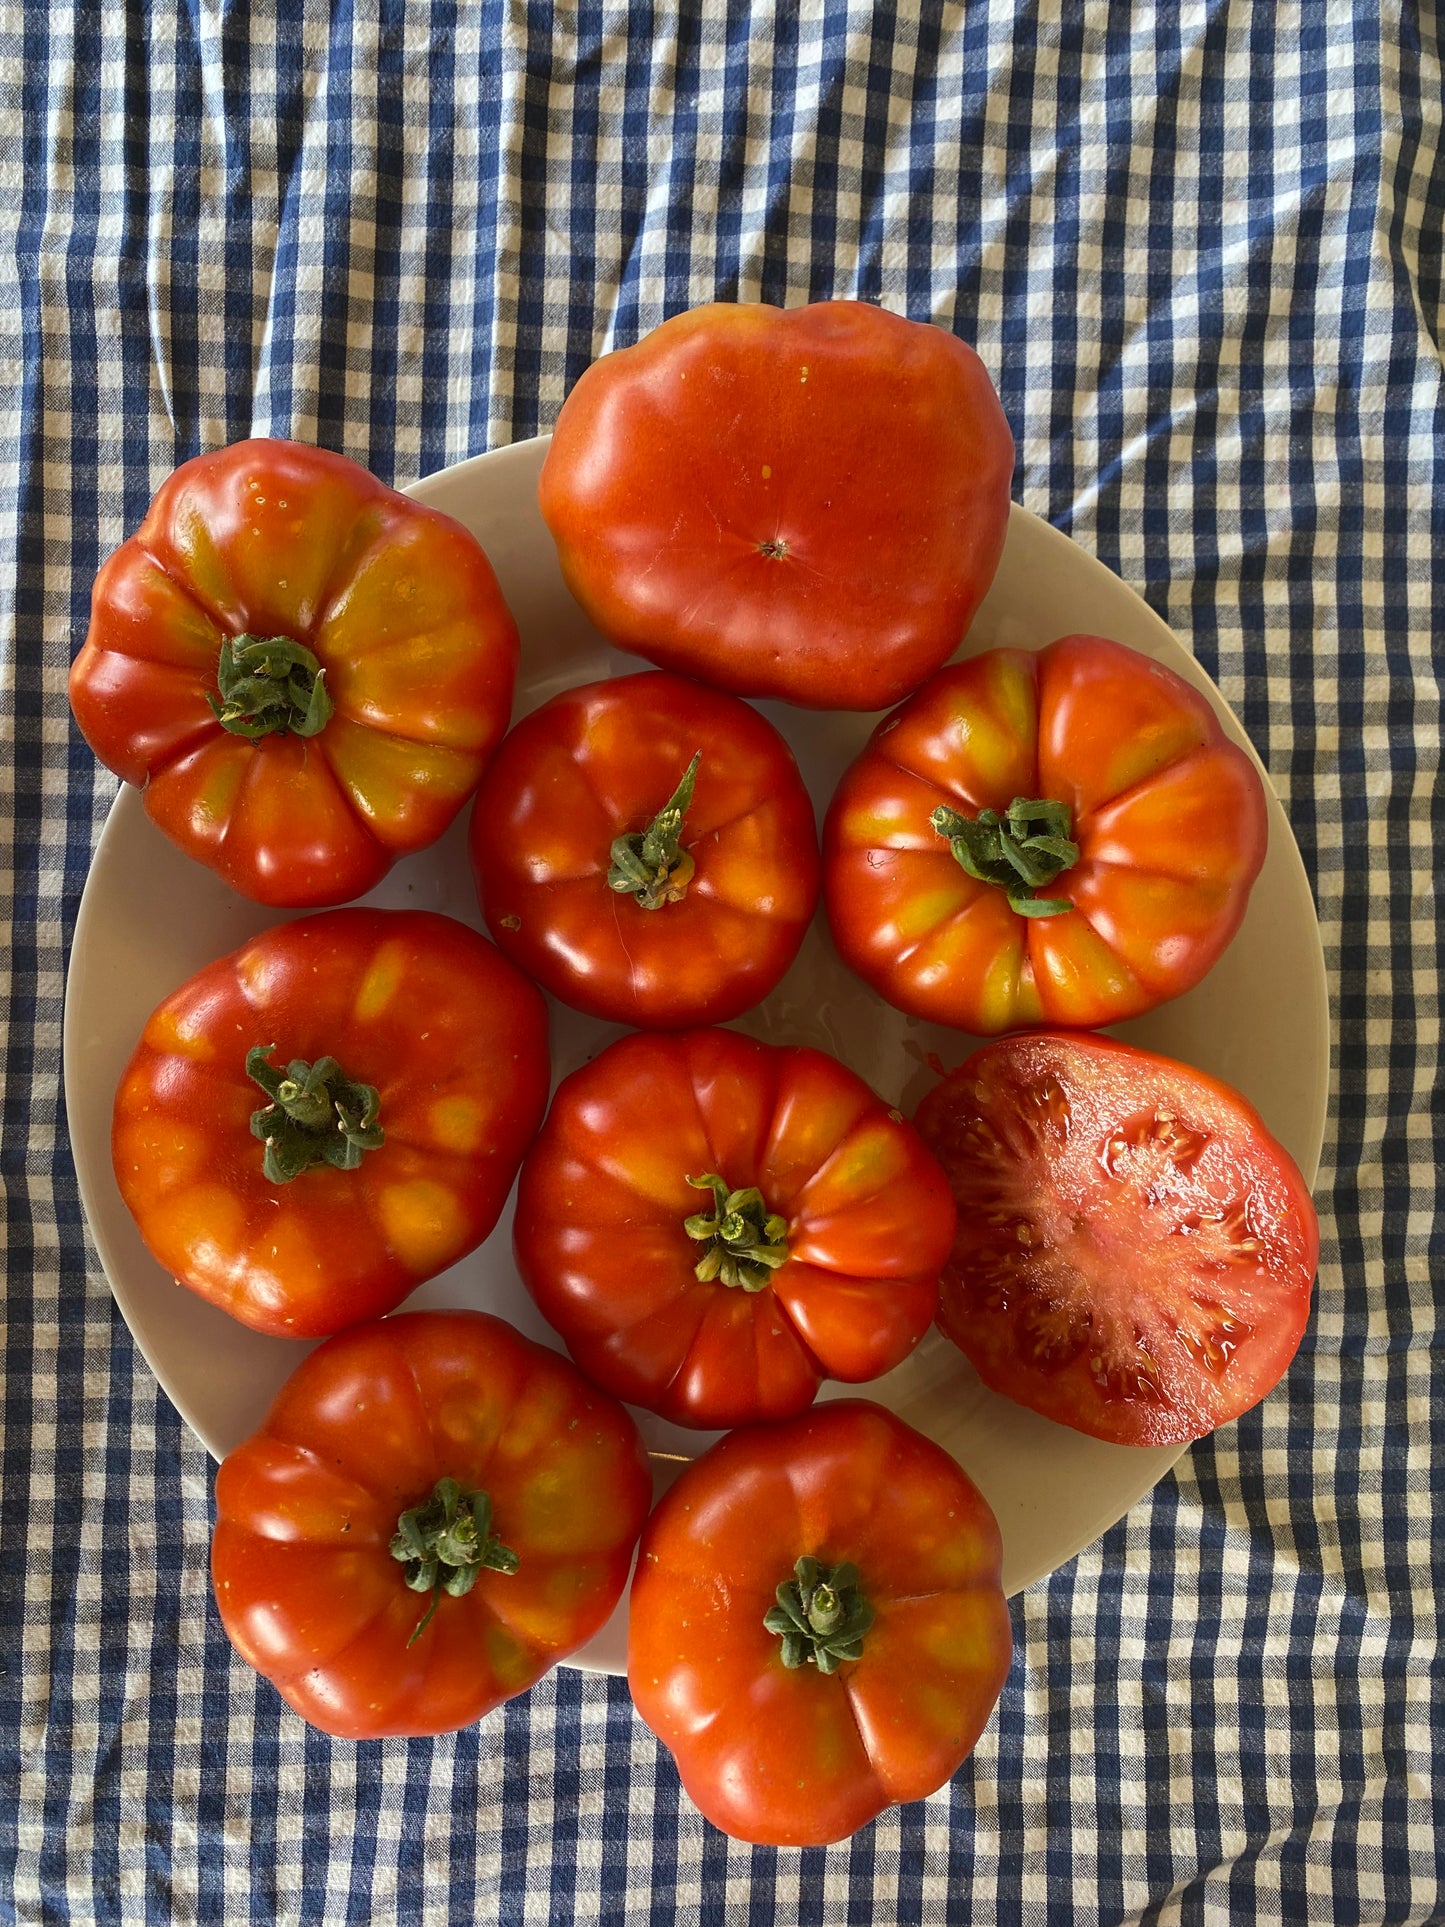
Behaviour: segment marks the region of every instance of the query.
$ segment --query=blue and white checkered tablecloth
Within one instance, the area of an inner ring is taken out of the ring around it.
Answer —
[[[1441,57],[1432,0],[817,0],[454,4],[454,0],[0,1],[0,577],[4,882],[10,930],[1,1166],[5,1215],[3,1486],[0,1490],[0,1917],[20,1922],[804,1922],[1435,1921],[1445,1918],[1444,1697],[1437,1602],[1445,1553],[1445,1360],[1438,1329],[1440,745],[1436,639],[1445,623],[1441,378]],[[1015,493],[1134,584],[1223,685],[1286,801],[1318,895],[1337,1029],[1317,1309],[1297,1365],[1265,1405],[1206,1442],[1101,1542],[1015,1602],[1016,1662],[995,1721],[951,1786],[827,1851],[775,1852],[730,1843],[696,1817],[620,1682],[562,1670],[479,1728],[434,1741],[341,1744],[307,1729],[230,1653],[207,1584],[212,1468],[137,1354],[85,1237],[59,1089],[62,975],[89,856],[115,787],[70,729],[64,687],[95,570],[179,459],[256,431],[320,440],[401,481],[543,428],[595,354],[712,295],[790,302],[855,293],[958,330],[994,372],[1019,446]]]

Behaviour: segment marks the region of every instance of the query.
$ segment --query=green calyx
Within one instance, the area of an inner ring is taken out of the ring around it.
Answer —
[[[247,634],[223,641],[217,667],[218,697],[206,697],[220,725],[229,731],[254,741],[271,733],[289,733],[305,738],[319,734],[333,714],[333,705],[324,683],[324,671],[315,655],[303,645],[286,637],[263,637]]]
[[[782,1638],[782,1663],[791,1670],[812,1662],[824,1674],[833,1674],[842,1662],[861,1658],[864,1637],[875,1619],[874,1610],[860,1589],[858,1568],[847,1561],[828,1567],[809,1555],[798,1558],[792,1579],[777,1587],[777,1604],[764,1615],[764,1628]]]
[[[948,839],[950,850],[965,872],[979,881],[1005,889],[1011,909],[1026,917],[1046,917],[1064,913],[1075,907],[1067,898],[1036,897],[1032,892],[1052,882],[1079,861],[1079,846],[1071,840],[1071,813],[1067,805],[1052,800],[1015,798],[1005,814],[986,808],[972,818],[941,804],[931,813],[930,822],[935,831]]]
[[[246,1074],[271,1100],[250,1116],[251,1133],[265,1143],[264,1174],[270,1182],[284,1185],[320,1163],[345,1171],[357,1169],[365,1152],[379,1148],[385,1139],[378,1121],[379,1093],[375,1087],[346,1079],[334,1058],[324,1056],[313,1065],[294,1059],[283,1074],[268,1062],[271,1046],[251,1048],[246,1057]]]
[[[392,1557],[405,1565],[405,1583],[411,1590],[432,1594],[430,1603],[408,1640],[409,1647],[419,1638],[432,1619],[442,1593],[458,1598],[471,1591],[480,1570],[491,1570],[511,1576],[520,1568],[519,1555],[493,1535],[491,1498],[484,1490],[466,1491],[454,1478],[442,1477],[427,1500],[401,1514],[389,1548]]]
[[[680,843],[685,812],[691,804],[701,752],[695,754],[671,797],[644,832],[630,832],[615,839],[611,846],[607,883],[614,892],[632,895],[641,907],[652,911],[683,898],[695,871],[695,861]]]
[[[692,1187],[713,1192],[713,1211],[701,1211],[684,1219],[686,1234],[706,1247],[693,1272],[701,1282],[717,1281],[751,1294],[764,1290],[772,1275],[790,1256],[786,1240],[787,1220],[768,1211],[758,1188],[730,1190],[723,1178],[716,1173],[686,1180]]]

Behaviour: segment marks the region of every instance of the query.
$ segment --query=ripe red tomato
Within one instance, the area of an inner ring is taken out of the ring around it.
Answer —
[[[567,690],[524,719],[507,737],[479,792],[471,821],[471,850],[482,905],[499,948],[559,999],[598,1017],[646,1027],[675,1028],[734,1017],[766,997],[790,966],[817,905],[819,852],[812,805],[787,745],[775,729],[747,704],[678,676],[655,671]]]
[[[974,1747],[1002,1690],[1011,1659],[1011,1622],[1000,1582],[1001,1542],[993,1513],[968,1477],[944,1451],[879,1406],[854,1400],[824,1403],[798,1419],[734,1432],[685,1469],[644,1528],[630,1599],[629,1684],[639,1715],[674,1755],[685,1790],[708,1819],[733,1836],[756,1843],[802,1847],[840,1840],[895,1803],[923,1798],[944,1784]]]
[[[957,1237],[941,1285],[939,1323],[993,1389],[1057,1421],[1102,1439],[1135,1445],[1181,1444],[1235,1418],[1270,1392],[1294,1356],[1307,1321],[1318,1252],[1317,1217],[1300,1170],[1238,1092],[1188,1066],[1102,1038],[1040,1033],[1001,1040],[975,1053],[929,1094],[917,1111],[917,1126],[946,1169],[959,1208]]]
[[[1170,670],[1115,642],[1071,635],[1036,653],[996,649],[944,669],[880,725],[838,787],[824,828],[824,893],[835,943],[846,962],[892,1004],[915,1015],[984,1035],[1042,1023],[1093,1027],[1135,1016],[1199,983],[1235,935],[1265,855],[1267,825],[1264,789],[1248,755],[1227,740],[1209,702]]]
[[[597,628],[622,647],[745,696],[773,696],[812,708],[876,710],[900,699],[957,648],[992,580],[1007,532],[1014,445],[1000,404],[978,356],[950,333],[856,301],[831,301],[784,311],[765,305],[713,304],[668,320],[633,347],[609,354],[584,373],[562,408],[540,482],[540,501],[569,587]]]
[[[629,1415],[561,1359],[492,1316],[467,1310],[403,1314],[345,1332],[312,1352],[287,1382],[258,1432],[226,1457],[217,1474],[212,1576],[223,1625],[238,1651],[312,1725],[345,1738],[434,1734],[465,1726],[524,1689],[601,1629],[621,1595],[653,1489],[646,1458]]]
[[[517,630],[481,546],[459,523],[390,489],[354,463],[321,449],[261,438],[187,461],[162,486],[139,529],[104,565],[95,583],[90,631],[70,673],[70,700],[80,729],[102,763],[144,791],[145,810],[162,831],[242,894],[269,905],[298,907],[342,903],[372,887],[398,857],[435,841],[471,794],[509,719],[518,654]]]
[[[519,1273],[587,1376],[616,1395],[686,1426],[718,1427],[795,1413],[809,1406],[823,1377],[862,1382],[898,1364],[933,1322],[938,1271],[952,1240],[953,1208],[945,1180],[911,1127],[849,1069],[816,1049],[764,1045],[726,1030],[624,1037],[563,1082],[520,1178],[514,1236]]]
[[[453,1264],[493,1229],[545,1107],[550,1078],[545,1000],[480,934],[435,913],[354,909],[324,913],[270,929],[189,979],[154,1011],[118,1087],[111,1147],[118,1186],[153,1256],[182,1283],[255,1329],[294,1338],[320,1336],[393,1309],[418,1283]]]

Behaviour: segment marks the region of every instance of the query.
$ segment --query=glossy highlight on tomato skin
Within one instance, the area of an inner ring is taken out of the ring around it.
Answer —
[[[583,1371],[615,1395],[685,1426],[712,1429],[805,1410],[825,1377],[860,1383],[900,1363],[928,1330],[936,1308],[938,1271],[952,1243],[954,1210],[945,1179],[911,1127],[848,1068],[818,1050],[764,1045],[726,1029],[626,1036],[562,1082],[519,1179],[513,1246],[522,1280]],[[766,1211],[784,1220],[787,1257],[757,1292],[695,1274],[706,1246],[688,1235],[684,1221],[711,1205],[710,1194],[688,1182],[712,1173],[734,1189],[758,1188]]]
[[[296,1338],[322,1336],[392,1310],[413,1288],[474,1248],[495,1227],[523,1153],[543,1118],[550,1078],[545,999],[481,934],[439,913],[349,909],[325,912],[268,929],[186,981],[153,1012],[120,1081],[113,1114],[112,1155],[118,1187],[154,1259],[187,1287],[256,1330]],[[274,1066],[334,1057],[347,1078],[378,1090],[384,1143],[350,1172],[320,1165],[279,1186],[266,1177],[251,1118],[268,1100],[245,1070],[251,1048],[268,1048]]]
[[[227,1456],[217,1474],[212,1579],[223,1623],[236,1649],[311,1724],[346,1739],[435,1734],[467,1726],[525,1688],[601,1629],[621,1596],[653,1490],[647,1458],[630,1417],[564,1360],[486,1313],[456,1310],[401,1314],[342,1333],[311,1353],[287,1382],[257,1433]],[[442,1477],[489,1494],[494,1532],[519,1558],[514,1574],[483,1570],[464,1597],[441,1596],[428,1626],[416,1633],[430,1597],[409,1589],[389,1547],[401,1513],[425,1500]]]
[[[1008,1676],[1012,1646],[1010,1617],[1000,1582],[1002,1543],[991,1509],[963,1470],[938,1446],[877,1405],[851,1399],[822,1403],[799,1418],[735,1431],[691,1464],[659,1502],[644,1530],[630,1596],[628,1678],[638,1713],[674,1756],[687,1794],[708,1819],[734,1837],[762,1844],[805,1847],[843,1839],[891,1805],[923,1798],[944,1784],[976,1745]],[[790,1670],[764,1617],[801,1557],[857,1565],[860,1588],[875,1613],[859,1655],[825,1676],[812,1662]]]
[[[1197,984],[1221,957],[1241,923],[1268,844],[1265,789],[1248,755],[1227,739],[1207,699],[1167,668],[1107,638],[1071,635],[1036,651],[995,649],[947,666],[883,721],[837,787],[823,830],[824,897],[834,941],[846,963],[893,1005],[915,1015],[984,1036],[1043,1024],[1091,1028],[1142,1014]],[[1035,894],[1072,905],[1060,915],[1020,916],[1002,889],[968,875],[930,819],[940,805],[972,817],[984,809],[1006,812],[1015,798],[1048,799],[1067,806],[1079,859]]]
[[[874,710],[899,700],[956,649],[993,578],[1006,536],[1014,452],[1008,422],[978,355],[946,330],[857,301],[826,301],[784,310],[758,303],[714,303],[671,318],[634,345],[605,355],[583,374],[561,408],[538,495],[569,589],[601,632],[622,647],[741,695],[777,697],[808,708]]]
[[[348,901],[374,886],[400,856],[436,841],[472,793],[509,720],[519,649],[516,627],[482,548],[461,524],[398,493],[343,456],[295,443],[255,438],[192,459],[165,481],[137,532],[108,559],[95,580],[89,633],[70,671],[69,694],[77,724],[99,760],[143,791],[146,811],[158,828],[242,895],[276,907],[316,907]],[[253,741],[224,729],[211,708],[223,644],[248,634],[304,644],[318,662],[335,712],[316,735],[270,734]]]
[[[939,1324],[992,1389],[1058,1422],[1112,1443],[1182,1445],[1238,1417],[1274,1388],[1296,1353],[1308,1319],[1319,1246],[1317,1217],[1304,1177],[1249,1104],[1233,1089],[1190,1066],[1108,1039],[1042,1031],[999,1040],[972,1055],[929,1093],[915,1115],[918,1129],[948,1173],[959,1212],[956,1240],[941,1282]]]
[[[681,1028],[735,1018],[773,991],[796,956],[817,904],[820,859],[812,804],[788,746],[773,726],[747,704],[682,676],[651,671],[568,689],[515,725],[476,795],[469,833],[473,867],[487,924],[502,951],[561,1001],[600,1018],[647,1028]],[[612,845],[619,836],[646,831],[696,756],[700,759],[681,831],[682,848],[695,866],[677,899],[649,908],[607,884]]]

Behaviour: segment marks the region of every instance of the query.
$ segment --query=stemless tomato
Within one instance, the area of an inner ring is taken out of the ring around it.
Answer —
[[[482,905],[499,948],[558,998],[595,1016],[645,1027],[677,1028],[734,1017],[767,996],[793,961],[817,903],[819,854],[812,806],[789,748],[775,729],[746,704],[678,676],[656,671],[567,690],[522,721],[507,738],[478,795],[471,825],[471,850]]]
[[[435,841],[469,797],[508,722],[518,655],[517,631],[482,548],[460,524],[397,493],[347,459],[317,448],[259,438],[187,461],[161,487],[138,531],[102,567],[95,584],[89,634],[70,671],[70,701],[80,729],[103,764],[143,790],[146,812],[162,831],[243,895],[273,906],[313,906],[345,902],[373,886],[399,856]]]
[[[601,1628],[621,1595],[653,1489],[646,1458],[629,1415],[561,1358],[480,1311],[406,1313],[346,1332],[311,1353],[286,1383],[258,1432],[227,1456],[217,1474],[212,1576],[221,1618],[236,1649],[311,1724],[343,1738],[435,1734],[467,1725],[527,1687]]]
[[[1196,1069],[1110,1040],[1042,1033],[1001,1040],[975,1053],[928,1095],[917,1112],[918,1128],[946,1168],[959,1209],[957,1238],[941,1284],[939,1323],[993,1389],[1053,1419],[1104,1440],[1137,1445],[1182,1444],[1240,1415],[1274,1387],[1296,1352],[1306,1323],[1318,1252],[1318,1223],[1303,1176],[1242,1096]]]
[[[112,1151],[118,1186],[153,1256],[182,1283],[255,1329],[295,1338],[323,1335],[391,1310],[420,1282],[454,1263],[492,1230],[546,1104],[550,1077],[545,1000],[480,934],[436,913],[355,909],[324,913],[268,930],[187,981],[154,1011],[121,1080],[114,1108]]]
[[[922,1798],[944,1784],[974,1747],[1002,1690],[1011,1660],[1011,1623],[1000,1581],[1001,1541],[993,1513],[968,1477],[943,1450],[876,1405],[853,1399],[822,1405],[800,1418],[733,1433],[684,1470],[645,1526],[630,1598],[629,1683],[638,1713],[675,1757],[684,1788],[706,1817],[731,1835],[755,1843],[804,1847],[842,1839],[890,1805]]]
[[[813,708],[876,710],[900,699],[956,648],[992,581],[1007,531],[1014,444],[1001,406],[979,357],[948,332],[851,300],[782,310],[766,305],[709,305],[668,320],[633,347],[608,354],[584,373],[562,408],[541,477],[540,500],[568,586],[603,635],[667,668],[683,670],[741,695],[778,697]]]
[[[810,1404],[824,1376],[855,1383],[878,1375],[910,1353],[934,1318],[939,1268],[951,1245],[954,1213],[945,1179],[911,1127],[848,1068],[813,1048],[767,1046],[727,1030],[625,1037],[563,1081],[520,1177],[514,1234],[518,1269],[540,1308],[589,1377],[617,1395],[686,1426],[718,1427],[799,1412]]]
[[[1215,963],[1237,930],[1265,853],[1267,829],[1264,789],[1248,756],[1225,737],[1209,702],[1172,671],[1117,643],[1080,634],[1038,651],[994,650],[944,669],[881,724],[839,785],[824,828],[824,892],[832,932],[843,959],[887,1000],[914,1015],[982,1034],[1042,1023],[1090,1027],[1128,1019],[1194,986]]]

